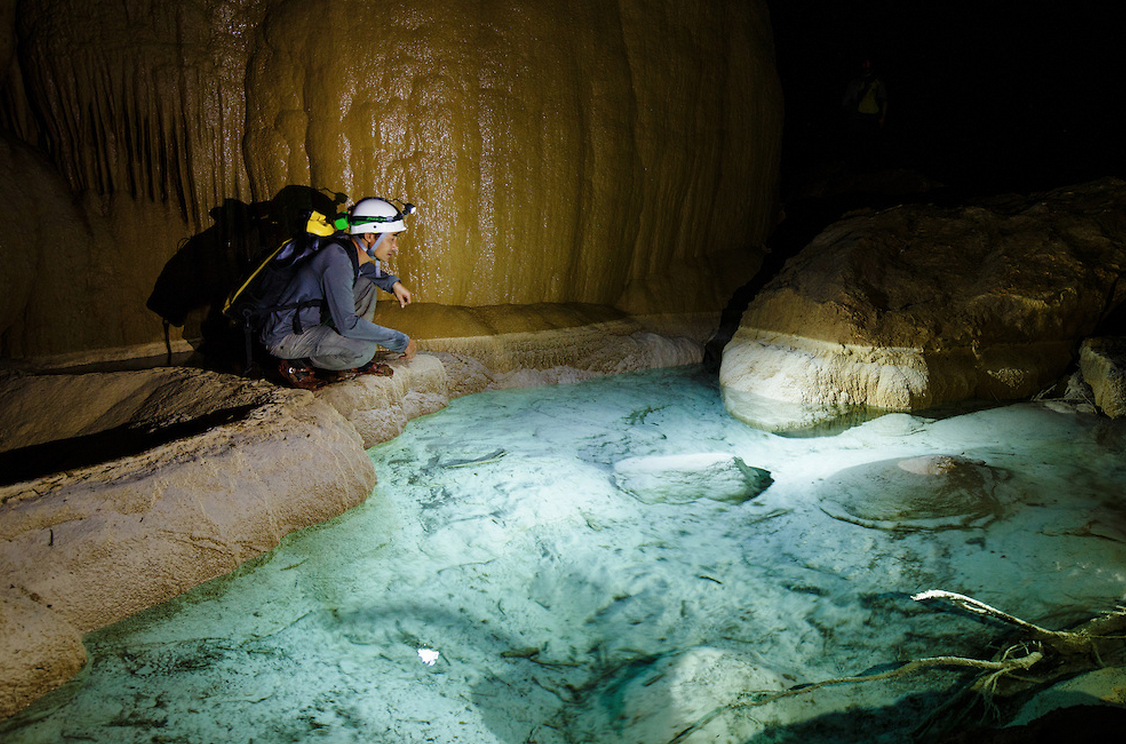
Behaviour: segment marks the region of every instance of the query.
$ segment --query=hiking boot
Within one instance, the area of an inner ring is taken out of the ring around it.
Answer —
[[[290,387],[312,391],[319,390],[326,382],[317,378],[313,368],[301,366],[294,360],[281,359],[278,369],[281,376]]]
[[[320,370],[319,373],[321,379],[327,384],[331,384],[341,382],[352,379],[356,374],[355,369],[347,369],[343,370]]]
[[[358,368],[354,371],[357,376],[362,375],[373,375],[387,377],[393,376],[393,370],[389,365],[372,360]]]

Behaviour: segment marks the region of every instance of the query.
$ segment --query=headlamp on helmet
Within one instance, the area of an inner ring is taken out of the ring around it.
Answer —
[[[346,230],[351,234],[382,233],[401,232],[405,230],[404,217],[416,212],[416,207],[409,203],[385,198],[369,197],[360,200],[348,213],[337,218],[336,227],[341,230]]]

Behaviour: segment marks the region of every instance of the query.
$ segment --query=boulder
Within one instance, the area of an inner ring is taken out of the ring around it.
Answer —
[[[1126,295],[1118,279],[1126,267],[1126,182],[1108,179],[1028,197],[997,198],[961,207],[909,206],[853,214],[826,228],[754,297],[724,354],[720,379],[728,409],[737,418],[772,431],[803,429],[861,407],[907,412],[965,399],[1023,399],[1055,383],[1074,361],[1076,347]]]
[[[1080,349],[1079,359],[1083,380],[1092,390],[1095,403],[1104,414],[1112,418],[1120,418],[1126,415],[1126,337],[1101,337],[1085,339]]]
[[[716,501],[738,504],[753,499],[770,486],[773,481],[769,471],[748,465],[739,457],[722,453],[699,453],[701,454],[659,455],[626,458],[614,464],[613,479],[616,486],[644,503],[687,503],[704,498]]]

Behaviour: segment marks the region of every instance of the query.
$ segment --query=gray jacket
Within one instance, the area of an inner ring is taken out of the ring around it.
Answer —
[[[399,278],[382,271],[378,262],[362,264],[356,272],[355,264],[345,251],[355,249],[348,240],[348,246],[336,243],[323,246],[312,258],[299,268],[295,277],[280,299],[282,305],[311,303],[298,309],[287,309],[273,312],[263,325],[262,340],[267,347],[273,346],[292,333],[326,323],[344,337],[374,342],[393,351],[404,351],[410,339],[403,333],[377,325],[355,313],[355,297],[354,288],[357,282],[370,281],[388,293]],[[298,324],[293,323],[297,313]],[[327,318],[322,312],[327,308]]]

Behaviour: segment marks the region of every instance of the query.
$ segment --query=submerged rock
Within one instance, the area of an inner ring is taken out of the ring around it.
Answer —
[[[1004,500],[998,489],[1010,476],[1006,471],[989,466],[985,462],[952,455],[933,455],[906,459],[875,462],[843,470],[824,482],[819,489],[822,510],[834,518],[870,528],[897,531],[954,529],[984,526],[1000,516]]]
[[[943,403],[975,399],[1020,399],[1052,386],[1073,362],[1076,347],[1124,297],[1116,283],[1126,260],[1126,182],[1107,179],[1026,198],[999,199],[962,207],[906,206],[849,216],[825,229],[754,298],[724,354],[720,378],[729,412],[748,423],[773,431],[801,428],[850,408],[867,406],[898,411],[919,410]],[[747,395],[779,403],[776,408],[742,404]],[[772,410],[774,419],[762,417],[761,410]]]
[[[578,715],[571,726],[580,733],[580,740],[622,744],[650,744],[654,742],[742,742],[750,740],[766,728],[764,723],[750,716],[711,716],[717,709],[737,702],[753,691],[780,691],[784,685],[783,677],[748,655],[706,646],[699,646],[623,667],[603,684],[608,688],[588,697],[592,704]]]
[[[687,503],[704,498],[716,501],[739,504],[754,498],[771,485],[773,481],[768,471],[748,465],[739,457],[721,453],[690,454],[628,458],[615,463],[613,478],[617,487],[645,503]]]

